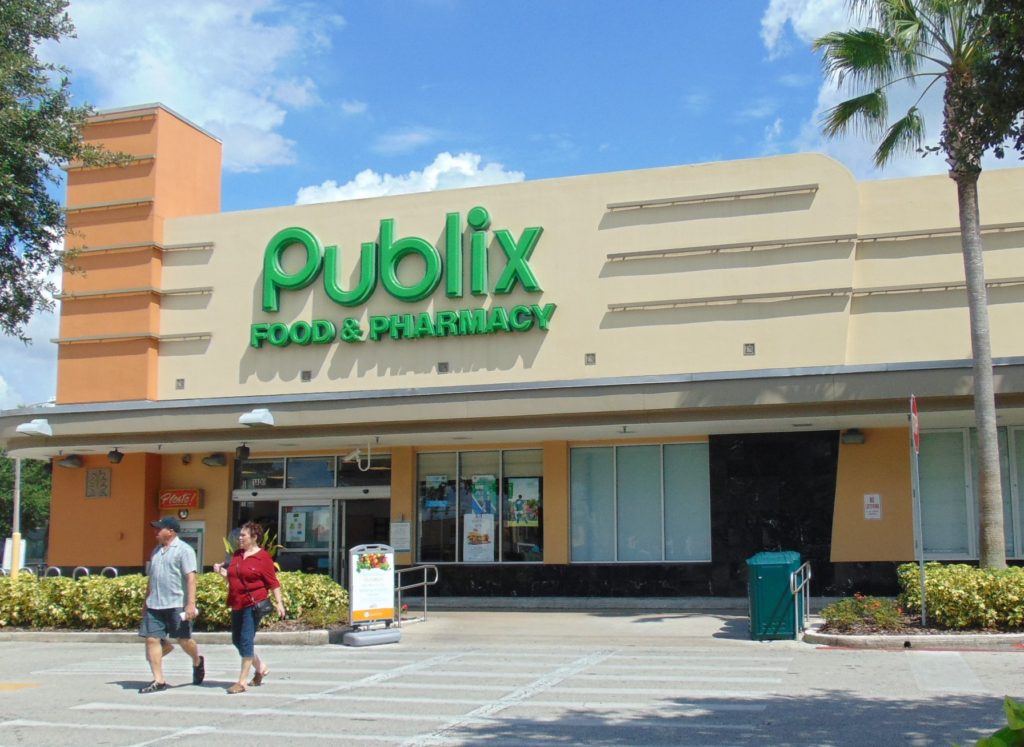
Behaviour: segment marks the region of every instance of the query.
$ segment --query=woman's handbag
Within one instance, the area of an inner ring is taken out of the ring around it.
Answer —
[[[247,592],[254,609],[254,614],[257,625],[261,619],[272,611],[273,607],[269,598],[265,598],[256,603],[251,592]]]
[[[255,614],[257,621],[272,611],[273,607],[268,597],[254,604],[255,610]]]

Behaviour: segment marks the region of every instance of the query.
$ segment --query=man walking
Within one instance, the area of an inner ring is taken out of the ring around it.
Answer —
[[[197,617],[196,598],[196,582],[197,564],[195,551],[178,537],[181,525],[174,517],[164,517],[150,524],[156,529],[157,546],[150,559],[147,593],[139,635],[145,639],[147,660],[152,671],[153,681],[139,690],[141,695],[168,689],[163,673],[162,658],[173,649],[167,639],[175,638],[183,650],[191,657],[193,665],[193,684],[200,685],[206,675],[204,657],[200,656],[197,644],[191,638],[191,621]]]

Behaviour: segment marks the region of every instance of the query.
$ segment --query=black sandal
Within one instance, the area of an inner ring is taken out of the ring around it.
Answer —
[[[154,681],[148,685],[138,690],[139,694],[146,694],[164,691],[168,689],[169,685],[165,682],[161,683]]]

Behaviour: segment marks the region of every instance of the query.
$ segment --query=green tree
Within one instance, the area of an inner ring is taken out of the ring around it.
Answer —
[[[986,568],[1005,568],[1005,547],[990,334],[978,201],[978,187],[982,154],[998,135],[973,71],[992,63],[992,53],[987,41],[987,20],[982,12],[982,0],[851,0],[850,7],[856,17],[866,19],[866,28],[830,33],[816,40],[813,49],[823,51],[823,70],[840,86],[858,94],[827,111],[823,125],[825,135],[838,138],[856,127],[879,140],[874,162],[880,167],[897,155],[920,151],[925,136],[924,121],[917,104],[928,92],[942,90],[944,98],[943,127],[937,149],[949,164],[949,175],[956,185],[973,357],[974,407],[978,439],[980,565]],[[894,84],[925,84],[919,98],[904,115],[890,122],[887,97]]]
[[[37,56],[38,45],[45,40],[58,42],[74,34],[74,27],[66,11],[68,0],[3,0],[0,4],[0,331],[27,341],[23,328],[36,312],[53,308],[49,295],[57,290],[47,277],[65,261],[58,243],[65,231],[65,218],[60,202],[50,194],[61,179],[60,166],[73,162],[92,164],[116,161],[117,157],[82,142],[82,127],[91,108],[72,105],[68,69],[41,61]]]
[[[1006,137],[1011,139],[1013,148],[1024,158],[1024,4],[1017,0],[985,0],[983,11],[988,23],[988,42],[993,50],[990,63],[983,64],[975,71],[983,99],[990,104],[995,128],[993,140],[990,144],[999,157],[1003,157],[1003,142]]]
[[[32,530],[45,527],[49,517],[51,496],[51,477],[46,462],[31,460],[21,460],[20,530],[23,535]],[[5,452],[0,452],[0,538],[10,537],[12,531],[15,460],[6,456]]]

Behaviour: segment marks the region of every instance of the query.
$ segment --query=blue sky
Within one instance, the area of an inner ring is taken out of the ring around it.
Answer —
[[[829,153],[863,179],[945,172],[941,158],[905,158],[879,173],[871,165],[871,143],[856,139],[828,144],[819,135],[820,112],[842,97],[823,77],[810,41],[825,32],[850,26],[844,0],[744,0],[740,2],[645,0],[415,0],[307,1],[166,0],[158,4],[124,0],[74,0],[69,8],[78,38],[42,48],[40,56],[70,66],[76,99],[102,109],[160,101],[224,141],[223,210],[228,211],[456,187],[811,151]],[[55,393],[56,317],[42,314],[30,324],[31,347],[0,337],[0,410],[47,401]],[[924,105],[933,139],[939,134],[939,93]],[[909,92],[895,96],[893,111],[912,100]]]

